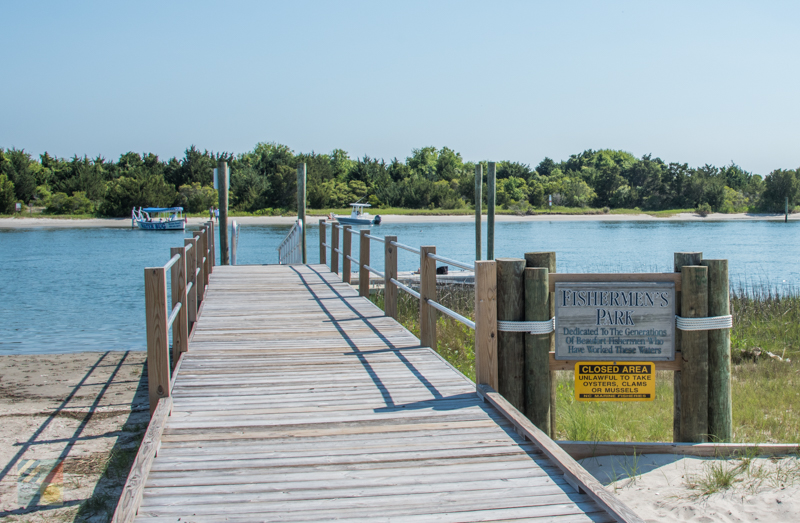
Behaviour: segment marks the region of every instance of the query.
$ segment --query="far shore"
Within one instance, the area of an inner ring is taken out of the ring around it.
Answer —
[[[499,222],[542,222],[565,221],[709,221],[784,221],[783,213],[763,214],[740,213],[732,214],[712,213],[705,217],[692,213],[679,213],[665,217],[657,217],[647,214],[554,214],[520,215],[499,214],[494,218]],[[10,217],[0,219],[0,229],[53,228],[131,228],[131,218],[96,218],[80,219],[37,217]],[[395,223],[466,223],[474,221],[474,215],[382,215],[383,222],[388,224]],[[241,225],[291,225],[296,220],[296,216],[237,216],[229,217],[229,221],[234,219]],[[325,215],[308,215],[305,222],[309,225],[316,225]],[[207,218],[189,217],[188,226],[196,226],[206,222]],[[800,214],[790,214],[788,220],[793,221],[800,220]],[[486,221],[485,214],[482,221]]]

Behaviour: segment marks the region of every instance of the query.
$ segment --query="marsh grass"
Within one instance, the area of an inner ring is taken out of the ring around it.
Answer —
[[[781,292],[767,286],[750,286],[748,291],[734,289],[730,296],[734,327],[731,332],[732,368],[733,441],[743,443],[800,443],[800,293]],[[656,397],[652,402],[577,402],[574,397],[574,380],[572,371],[557,372],[556,439],[584,441],[617,441],[672,442],[673,394],[673,373],[665,371],[657,372]],[[474,334],[472,330],[441,314],[437,324],[439,354],[474,381]],[[471,286],[457,285],[441,285],[437,287],[438,302],[471,319],[474,314],[474,294]],[[400,291],[398,307],[399,321],[415,335],[419,336],[419,305],[416,299]],[[381,290],[371,299],[383,308],[383,294]],[[767,351],[777,355],[781,360],[767,356]]]

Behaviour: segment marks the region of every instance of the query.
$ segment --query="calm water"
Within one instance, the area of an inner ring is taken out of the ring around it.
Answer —
[[[169,247],[182,245],[183,232],[153,232],[123,229],[31,229],[27,230],[0,230],[0,354],[72,352],[90,350],[141,350],[145,348],[143,267],[164,265],[169,257]],[[800,248],[796,239],[800,222],[553,222],[497,223],[495,257],[521,257],[525,251],[556,250],[559,272],[671,272],[674,251],[702,251],[705,258],[728,258],[732,284],[768,284],[777,290],[800,286]],[[400,242],[411,246],[436,245],[438,254],[465,261],[474,257],[474,225],[470,223],[432,224],[388,224],[373,228],[373,235],[397,235]],[[290,226],[246,226],[241,228],[238,257],[239,264],[277,263],[277,248]],[[309,262],[318,262],[318,227],[308,230]],[[400,250],[399,270],[416,270],[419,265],[418,256]],[[371,266],[383,266],[382,243],[372,248]],[[358,252],[357,234],[352,245],[355,258]]]

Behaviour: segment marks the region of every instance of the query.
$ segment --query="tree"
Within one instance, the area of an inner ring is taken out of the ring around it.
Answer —
[[[800,190],[800,182],[797,177],[797,172],[794,170],[787,170],[777,169],[768,174],[764,181],[765,187],[762,197],[762,208],[769,211],[776,212],[781,212],[784,210],[785,200],[788,196],[790,210],[797,203],[798,193]]]
[[[13,182],[11,182],[5,174],[0,174],[0,213],[6,213],[10,214],[14,212],[15,202],[16,202],[15,195],[15,190]]]
[[[539,164],[536,168],[537,175],[544,177],[550,177],[551,173],[557,166],[555,162],[551,159],[549,157],[545,157]]]

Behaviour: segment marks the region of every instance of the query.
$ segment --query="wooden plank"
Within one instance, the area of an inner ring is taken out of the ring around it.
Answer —
[[[623,455],[664,454],[716,458],[732,458],[748,456],[788,456],[800,453],[800,444],[746,444],[724,443],[667,443],[645,442],[600,442],[558,441],[559,446],[576,460],[611,455]]]
[[[172,399],[168,397],[159,400],[156,408],[151,418],[148,428],[140,445],[135,459],[128,476],[115,512],[111,520],[112,523],[128,523],[133,521],[143,496],[145,482],[149,474],[161,440],[161,435],[172,407]]]
[[[566,479],[575,485],[581,491],[586,493],[599,505],[618,521],[628,523],[646,523],[642,519],[606,489],[559,446],[511,405],[499,394],[486,385],[478,385],[478,392],[513,423],[544,453],[563,471]]]

